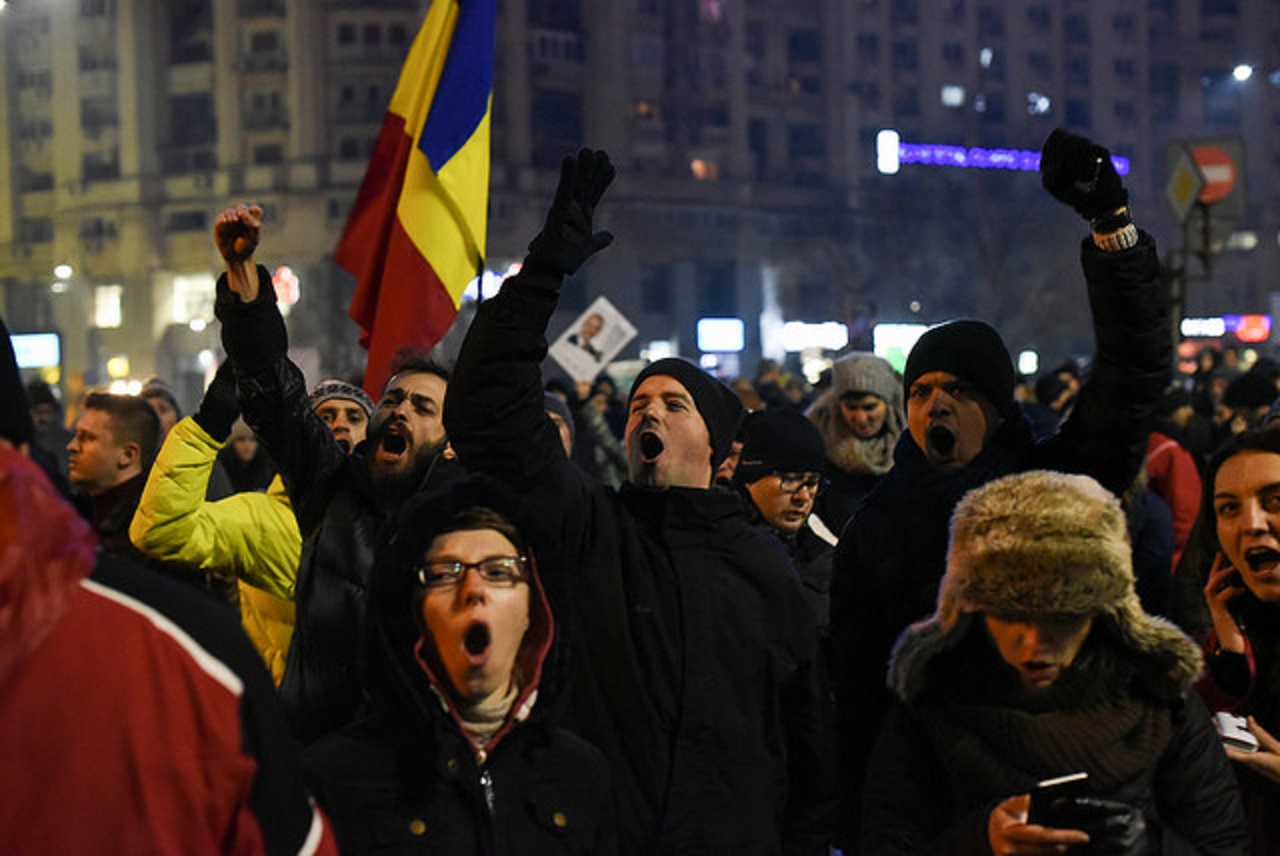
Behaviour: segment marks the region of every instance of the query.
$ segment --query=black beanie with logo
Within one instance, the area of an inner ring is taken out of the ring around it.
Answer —
[[[933,371],[947,372],[968,383],[984,396],[1006,419],[1018,411],[1013,395],[1016,377],[1011,357],[1003,341],[994,328],[984,322],[975,320],[958,320],[944,323],[929,329],[918,339],[908,356],[903,375],[904,390],[909,397],[911,385],[921,376]]]

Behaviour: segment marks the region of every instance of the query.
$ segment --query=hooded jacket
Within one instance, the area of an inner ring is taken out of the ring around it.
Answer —
[[[1090,475],[1113,493],[1121,496],[1134,479],[1143,459],[1150,418],[1167,382],[1172,356],[1167,294],[1154,241],[1143,232],[1138,245],[1128,250],[1106,254],[1085,238],[1080,252],[1091,307],[1096,348],[1091,375],[1082,388],[1072,415],[1054,436],[1035,442],[1028,422],[1015,413],[1006,419],[970,464],[955,472],[935,471],[909,433],[903,432],[894,451],[895,464],[843,531],[833,559],[832,630],[836,662],[833,679],[837,703],[837,735],[843,788],[841,812],[847,831],[842,837],[855,842],[858,796],[870,749],[889,701],[884,672],[894,640],[911,623],[931,613],[944,571],[949,517],[957,502],[970,490],[1002,476],[1037,468]]]
[[[544,411],[540,364],[547,354],[545,330],[556,305],[561,276],[539,271],[531,256],[521,272],[479,308],[460,352],[447,396],[444,419],[453,445],[466,468],[495,475],[521,492],[564,547],[575,627],[575,680],[567,724],[602,750],[613,770],[622,852],[826,853],[831,793],[825,686],[819,664],[815,623],[780,544],[747,522],[738,497],[727,489],[644,489],[627,482],[617,491],[591,479],[565,457],[557,431]]]
[[[305,791],[299,762],[267,674],[226,607],[180,583],[99,549],[89,528],[57,494],[37,467],[16,451],[0,447],[0,591],[4,592],[0,623],[0,837],[6,854],[91,853],[337,853],[333,834]]]
[[[1080,771],[1089,773],[1089,795],[1142,810],[1149,842],[1160,842],[1161,853],[1241,854],[1246,840],[1239,797],[1219,739],[1193,686],[1202,666],[1198,646],[1168,621],[1145,614],[1136,593],[1124,513],[1118,501],[1085,477],[1031,471],[996,481],[966,497],[953,516],[949,558],[934,615],[908,629],[895,646],[888,673],[895,700],[872,753],[862,808],[862,851],[875,854],[986,853],[989,813],[1003,799],[1030,791],[1037,781]],[[1083,646],[1050,686],[1029,691],[990,641],[982,615],[1036,617],[1089,616],[1093,621]]]
[[[566,698],[570,649],[562,576],[555,549],[517,497],[499,483],[475,475],[409,502],[401,512],[396,536],[378,556],[373,609],[373,660],[378,674],[372,716],[310,747],[306,756],[321,803],[332,818],[344,853],[399,852],[490,854],[611,853],[617,848],[607,762],[593,746],[554,725]],[[479,748],[466,733],[447,680],[426,650],[419,618],[422,596],[415,572],[434,539],[459,512],[475,506],[489,507],[513,523],[523,538],[530,565],[530,624],[518,654],[517,673],[525,677],[500,729]]]

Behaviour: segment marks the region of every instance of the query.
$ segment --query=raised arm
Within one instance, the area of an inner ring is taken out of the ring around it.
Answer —
[[[544,411],[540,365],[547,355],[546,327],[555,309],[564,277],[575,272],[589,257],[612,242],[610,232],[593,230],[593,213],[615,173],[606,153],[585,149],[564,159],[555,198],[541,232],[533,240],[520,272],[505,283],[497,296],[481,304],[464,340],[447,393],[444,419],[451,444],[466,468],[495,475],[522,490],[534,485],[555,467],[565,467],[566,461],[558,433]]]
[[[323,421],[312,411],[303,374],[287,357],[288,337],[268,270],[252,262],[261,234],[261,208],[242,205],[224,211],[215,219],[214,239],[227,267],[218,281],[215,309],[222,326],[222,344],[235,368],[238,397],[245,419],[262,440],[279,469],[292,502],[298,525],[304,537],[317,525],[334,488],[348,475],[350,462]]]
[[[1089,222],[1090,234],[1082,243],[1081,258],[1093,322],[1096,351],[1090,377],[1081,390],[1077,404],[1059,434],[1043,446],[1042,467],[1090,475],[1114,493],[1124,495],[1145,458],[1145,444],[1153,414],[1171,372],[1173,344],[1168,284],[1162,276],[1155,240],[1135,226],[1128,205],[1128,194],[1107,150],[1093,141],[1058,129],[1049,136],[1042,151],[1041,170],[1043,185],[1056,199],[1068,205]]]

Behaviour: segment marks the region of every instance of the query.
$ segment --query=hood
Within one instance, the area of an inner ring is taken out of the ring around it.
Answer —
[[[537,522],[522,499],[496,480],[482,475],[468,475],[451,480],[438,489],[412,497],[398,515],[395,532],[375,558],[373,597],[373,638],[377,691],[389,695],[395,704],[410,707],[429,717],[442,705],[455,715],[444,676],[436,674],[429,658],[420,655],[423,637],[416,611],[420,605],[417,567],[431,543],[460,511],[477,506],[489,507],[513,523],[524,540],[530,563],[530,624],[519,653],[519,667],[525,679],[506,724],[494,739],[494,744],[513,724],[513,718],[546,720],[567,700],[569,642],[559,552],[554,541]]]
[[[95,568],[97,541],[89,526],[58,493],[38,466],[16,450],[0,447],[0,688],[24,658],[35,650],[61,618],[83,581]]]

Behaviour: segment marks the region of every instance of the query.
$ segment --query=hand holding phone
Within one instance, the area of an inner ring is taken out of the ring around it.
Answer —
[[[1040,781],[1032,791],[1028,816],[1028,823],[1052,828],[1077,828],[1071,823],[1072,815],[1072,802],[1074,798],[1086,796],[1088,792],[1088,775],[1085,771]]]

